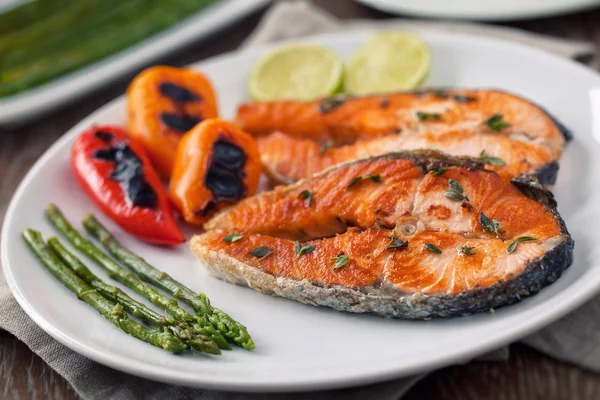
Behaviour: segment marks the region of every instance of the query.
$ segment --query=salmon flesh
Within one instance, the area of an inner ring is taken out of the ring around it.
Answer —
[[[271,178],[280,183],[294,182],[338,163],[393,151],[420,149],[437,149],[449,154],[479,157],[488,163],[488,167],[506,176],[515,177],[524,173],[537,175],[543,185],[554,184],[558,167],[557,162],[570,135],[566,129],[538,106],[516,95],[496,90],[431,90],[426,91],[351,98],[338,96],[314,102],[301,102],[285,101],[243,104],[238,108],[237,123],[246,131],[261,137],[260,144],[263,165]]]
[[[264,293],[290,298],[308,304],[331,307],[341,311],[374,313],[386,317],[417,319],[459,316],[489,310],[518,301],[537,292],[557,279],[572,262],[573,242],[557,210],[553,196],[540,185],[534,177],[526,176],[513,180],[483,168],[483,164],[468,158],[451,158],[435,151],[412,151],[387,154],[337,165],[305,180],[248,198],[232,208],[219,213],[205,225],[207,232],[192,238],[189,246],[214,275],[227,281],[251,287]]]

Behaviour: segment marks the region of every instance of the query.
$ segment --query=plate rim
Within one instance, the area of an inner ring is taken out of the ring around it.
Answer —
[[[52,158],[84,128],[89,126],[95,116],[100,115],[123,99],[124,95],[120,95],[94,111],[76,124],[66,132],[41,155],[20,182],[12,197],[8,206],[0,235],[0,258],[5,278],[13,296],[29,317],[43,330],[68,348],[99,363],[130,374],[157,381],[194,387],[242,392],[300,392],[358,386],[408,376],[454,363],[463,361],[511,342],[555,321],[587,301],[600,290],[600,277],[593,282],[587,284],[580,278],[571,284],[585,285],[586,291],[578,297],[562,303],[551,310],[539,313],[524,327],[517,327],[508,333],[504,332],[487,339],[480,344],[469,349],[450,353],[441,357],[433,357],[414,363],[409,367],[388,368],[342,377],[324,378],[317,381],[283,380],[273,383],[260,381],[256,382],[255,377],[233,383],[229,380],[214,376],[203,378],[178,377],[176,373],[166,376],[140,361],[134,361],[124,356],[109,355],[84,345],[64,334],[57,328],[53,326],[30,305],[17,284],[8,263],[8,228],[15,215],[14,210],[17,206],[17,200],[33,178],[48,160]],[[593,78],[600,80],[600,74],[590,68],[542,49],[501,39],[482,37],[458,33],[444,34],[428,29],[418,29],[431,36],[454,40],[464,40],[512,47],[522,51],[532,52]],[[352,31],[324,34],[311,36],[232,51],[191,64],[187,67],[196,68],[203,68],[249,51],[257,54],[277,47],[287,42],[308,41],[325,42],[346,41],[348,36],[360,37],[366,33],[377,31],[377,27]]]
[[[425,10],[419,10],[412,6],[407,8],[401,4],[393,4],[388,0],[355,0],[362,4],[369,7],[380,11],[397,15],[402,15],[441,19],[484,21],[513,21],[530,19],[535,18],[544,18],[589,10],[600,7],[600,2],[597,0],[581,0],[575,4],[567,2],[561,7],[553,8],[547,8],[536,10],[530,10],[522,12],[507,11],[502,13],[496,13],[492,14],[477,10],[469,13],[456,12],[452,11],[447,12],[441,11],[440,12]]]

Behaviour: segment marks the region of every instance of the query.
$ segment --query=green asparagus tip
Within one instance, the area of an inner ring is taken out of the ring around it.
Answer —
[[[247,350],[252,350],[255,348],[255,344],[251,338],[250,337],[247,341],[242,343],[242,347]]]
[[[197,339],[192,339],[188,341],[192,349],[210,354],[219,355],[221,354],[221,351],[217,345],[212,341],[208,341]]]
[[[169,331],[165,329],[164,331],[159,334],[160,338],[161,338],[160,342],[164,350],[171,352],[175,354],[179,354],[186,350],[187,348],[186,344],[179,339],[173,336]]]
[[[33,229],[28,228],[22,233],[22,237],[28,242],[33,241],[37,239],[41,239],[41,233],[38,231],[33,230]]]

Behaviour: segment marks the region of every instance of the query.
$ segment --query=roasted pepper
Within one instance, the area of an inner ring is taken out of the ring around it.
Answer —
[[[199,124],[185,135],[179,144],[174,168],[169,187],[169,197],[188,223],[198,225],[204,224],[217,210],[235,203],[245,197],[253,195],[256,191],[261,171],[260,155],[255,139],[231,123],[217,119],[210,119]]]
[[[205,119],[218,117],[218,111],[215,94],[211,84],[205,76],[198,72],[188,69],[182,69],[164,66],[156,66],[141,72],[131,83],[127,91],[127,114],[128,128],[132,136],[143,145],[159,173],[165,178],[169,178],[173,167],[177,146],[183,135],[201,121]]]
[[[164,245],[174,245],[184,242],[185,238],[175,222],[167,195],[158,175],[152,166],[142,146],[129,137],[125,129],[113,126],[96,126],[82,133],[73,144],[71,155],[71,166],[79,184],[98,207],[126,231],[147,242]]]

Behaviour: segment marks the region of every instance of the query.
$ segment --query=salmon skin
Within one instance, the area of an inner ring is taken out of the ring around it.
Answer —
[[[415,132],[466,129],[481,132],[494,132],[507,136],[521,139],[547,148],[555,160],[560,157],[566,140],[570,139],[570,133],[542,108],[519,96],[500,90],[434,89],[424,91],[395,93],[360,97],[351,97],[340,95],[312,102],[282,101],[247,103],[241,104],[237,111],[237,124],[244,130],[257,136],[264,135],[277,131],[282,131],[292,136],[310,139],[321,145],[330,142],[335,146],[353,143],[359,139],[370,139],[378,136],[397,133],[410,134]]]
[[[521,140],[514,140],[506,136],[494,133],[483,133],[466,130],[453,131],[427,132],[414,135],[392,134],[368,140],[358,140],[353,144],[325,149],[310,139],[293,137],[281,132],[276,132],[259,138],[259,145],[262,163],[265,171],[274,182],[288,184],[310,176],[336,164],[375,155],[384,154],[392,151],[426,149],[439,149],[450,155],[475,157],[487,162],[486,167],[508,177],[514,177],[524,174],[532,174],[537,176],[543,186],[554,185],[558,170],[558,164],[547,147],[534,144]]]
[[[279,187],[244,200],[236,206],[217,215],[205,225],[207,232],[192,238],[190,248],[215,276],[230,282],[248,286],[267,294],[281,296],[308,304],[331,307],[341,311],[374,313],[386,317],[416,319],[463,316],[515,303],[555,281],[571,263],[574,244],[557,210],[553,196],[530,175],[513,180],[483,168],[482,164],[469,158],[451,158],[439,152],[422,150],[393,153],[340,164],[292,185]]]

